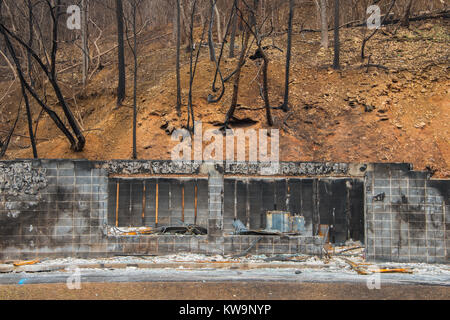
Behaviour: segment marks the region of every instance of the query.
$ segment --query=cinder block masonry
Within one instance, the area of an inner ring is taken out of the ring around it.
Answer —
[[[339,244],[349,239],[365,242],[368,260],[413,262],[448,263],[449,233],[449,180],[431,180],[427,173],[415,171],[407,164],[282,163],[278,174],[273,176],[260,176],[262,164],[239,163],[223,165],[162,161],[113,161],[101,162],[78,160],[22,160],[0,162],[0,260],[67,257],[103,257],[121,254],[164,254],[182,252],[213,254],[235,254],[247,250],[259,237],[232,235],[234,219],[239,219],[251,229],[265,229],[265,212],[278,209],[305,216],[307,234],[294,237],[264,237],[251,249],[250,253],[267,254],[294,253],[321,254],[322,239],[317,236],[320,225],[331,225],[330,240]],[[129,227],[176,225],[182,223],[199,225],[208,229],[208,236],[156,236],[148,235],[113,236],[107,232],[112,226]]]

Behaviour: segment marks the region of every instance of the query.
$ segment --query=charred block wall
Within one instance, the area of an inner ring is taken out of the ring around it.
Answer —
[[[107,206],[107,174],[104,169],[96,168],[94,163],[86,161],[54,161],[41,160],[37,161],[0,162],[0,258],[7,259],[35,257],[47,257],[80,254],[94,250],[98,252],[105,251],[105,247],[101,245],[103,238],[103,228]]]
[[[293,252],[319,254],[321,250],[321,238],[315,237],[319,224],[333,225],[332,240],[341,242],[351,238],[365,241],[368,259],[380,261],[416,261],[448,263],[449,233],[449,180],[430,180],[426,173],[412,171],[409,165],[383,164],[356,165],[337,163],[281,163],[279,173],[273,177],[260,176],[260,164],[239,163],[225,166],[165,161],[114,161],[102,162],[59,160],[0,161],[0,260],[52,257],[96,257],[120,254],[163,254],[184,251],[210,254],[239,252],[246,249],[254,242],[255,237],[230,236],[232,220],[236,217],[256,229],[265,227],[265,210],[285,210],[305,216],[308,234],[301,237],[267,237],[258,242],[251,252],[272,254]],[[160,225],[176,223],[182,216],[183,208],[179,194],[180,188],[185,190],[184,207],[185,223],[192,223],[195,216],[193,188],[197,184],[197,222],[208,228],[208,236],[108,236],[108,226],[115,225],[117,182],[123,186],[119,190],[120,226],[156,226],[154,197],[156,183],[161,196],[159,211]]]
[[[373,171],[367,173],[366,182],[366,216],[367,256],[368,260],[383,261],[441,263],[448,263],[449,259],[450,239],[450,205],[450,180],[430,180],[427,172],[411,171],[407,165],[374,165]]]

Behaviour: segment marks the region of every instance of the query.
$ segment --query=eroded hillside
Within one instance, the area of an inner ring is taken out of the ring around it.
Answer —
[[[449,80],[450,24],[443,19],[430,22],[412,23],[410,30],[388,26],[368,43],[367,50],[371,63],[382,67],[363,67],[359,58],[361,42],[364,32],[362,28],[342,28],[342,71],[332,70],[333,51],[320,49],[320,33],[297,32],[293,38],[291,109],[288,113],[273,109],[275,128],[280,129],[281,161],[398,162],[410,162],[418,169],[429,169],[440,177],[450,177],[450,84]],[[85,92],[77,94],[69,101],[86,135],[87,142],[84,152],[75,153],[70,150],[68,143],[47,116],[40,118],[38,132],[38,151],[41,158],[129,159],[132,152],[132,71],[128,72],[128,97],[124,106],[115,109],[116,68],[112,54],[105,56],[101,67],[93,77]],[[139,57],[139,80],[138,155],[140,159],[170,159],[171,148],[175,145],[167,131],[184,126],[187,120],[186,108],[189,80],[188,54],[184,53],[182,70],[183,82],[183,114],[180,119],[176,114],[175,48],[167,45],[167,38],[151,42],[155,35],[147,34]],[[193,93],[196,120],[202,121],[204,131],[223,121],[231,100],[232,83],[228,83],[224,98],[218,104],[208,104],[206,98],[211,92],[211,85],[214,74],[214,64],[209,61],[208,52],[204,49],[199,62]],[[238,126],[248,128],[267,128],[260,92],[258,75],[259,65],[249,60],[244,67],[239,99],[240,107],[235,114],[239,119],[249,118],[252,122]],[[283,95],[285,54],[273,48],[270,52],[269,80],[271,104],[275,107],[281,103]],[[8,159],[32,157],[24,115],[20,120],[7,155]],[[0,128],[2,137],[14,121],[21,89],[14,86],[1,103],[7,105]],[[237,65],[237,59],[224,59],[222,69],[225,75],[231,73]],[[280,35],[266,41],[284,50],[287,35]],[[72,72],[62,74],[68,84],[78,76]],[[63,88],[69,98],[74,89],[67,85]],[[11,83],[1,82],[3,93]],[[57,110],[56,102],[49,96],[50,104]],[[36,105],[33,113],[39,113]]]

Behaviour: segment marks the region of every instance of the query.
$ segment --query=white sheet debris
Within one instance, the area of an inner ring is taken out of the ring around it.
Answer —
[[[294,259],[293,261],[264,261],[270,256],[262,255],[258,255],[243,257],[238,259],[220,255],[210,256],[199,254],[182,253],[173,255],[159,256],[141,256],[143,257],[130,256],[96,259],[84,259],[68,258],[51,260],[47,259],[42,260],[38,265],[45,266],[68,265],[77,266],[101,264],[113,265],[114,264],[173,264],[174,268],[180,268],[179,263],[221,263],[266,264],[268,269],[285,264],[287,268],[294,264],[304,270],[319,270],[323,272],[333,272],[356,273],[343,258],[346,258],[357,264],[362,264],[363,267],[374,266],[380,268],[407,268],[412,269],[415,275],[450,275],[450,267],[447,265],[416,263],[369,263],[365,262],[362,255],[355,255],[342,257],[338,255],[327,259],[314,256],[309,257],[301,255],[279,255],[276,257],[286,257]]]

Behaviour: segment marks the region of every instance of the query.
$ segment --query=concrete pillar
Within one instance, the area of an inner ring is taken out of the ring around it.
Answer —
[[[208,224],[208,237],[211,238],[223,237],[223,213],[224,205],[223,201],[224,189],[224,177],[222,172],[220,168],[212,165],[208,165],[208,192],[209,198],[208,209],[209,213]]]

